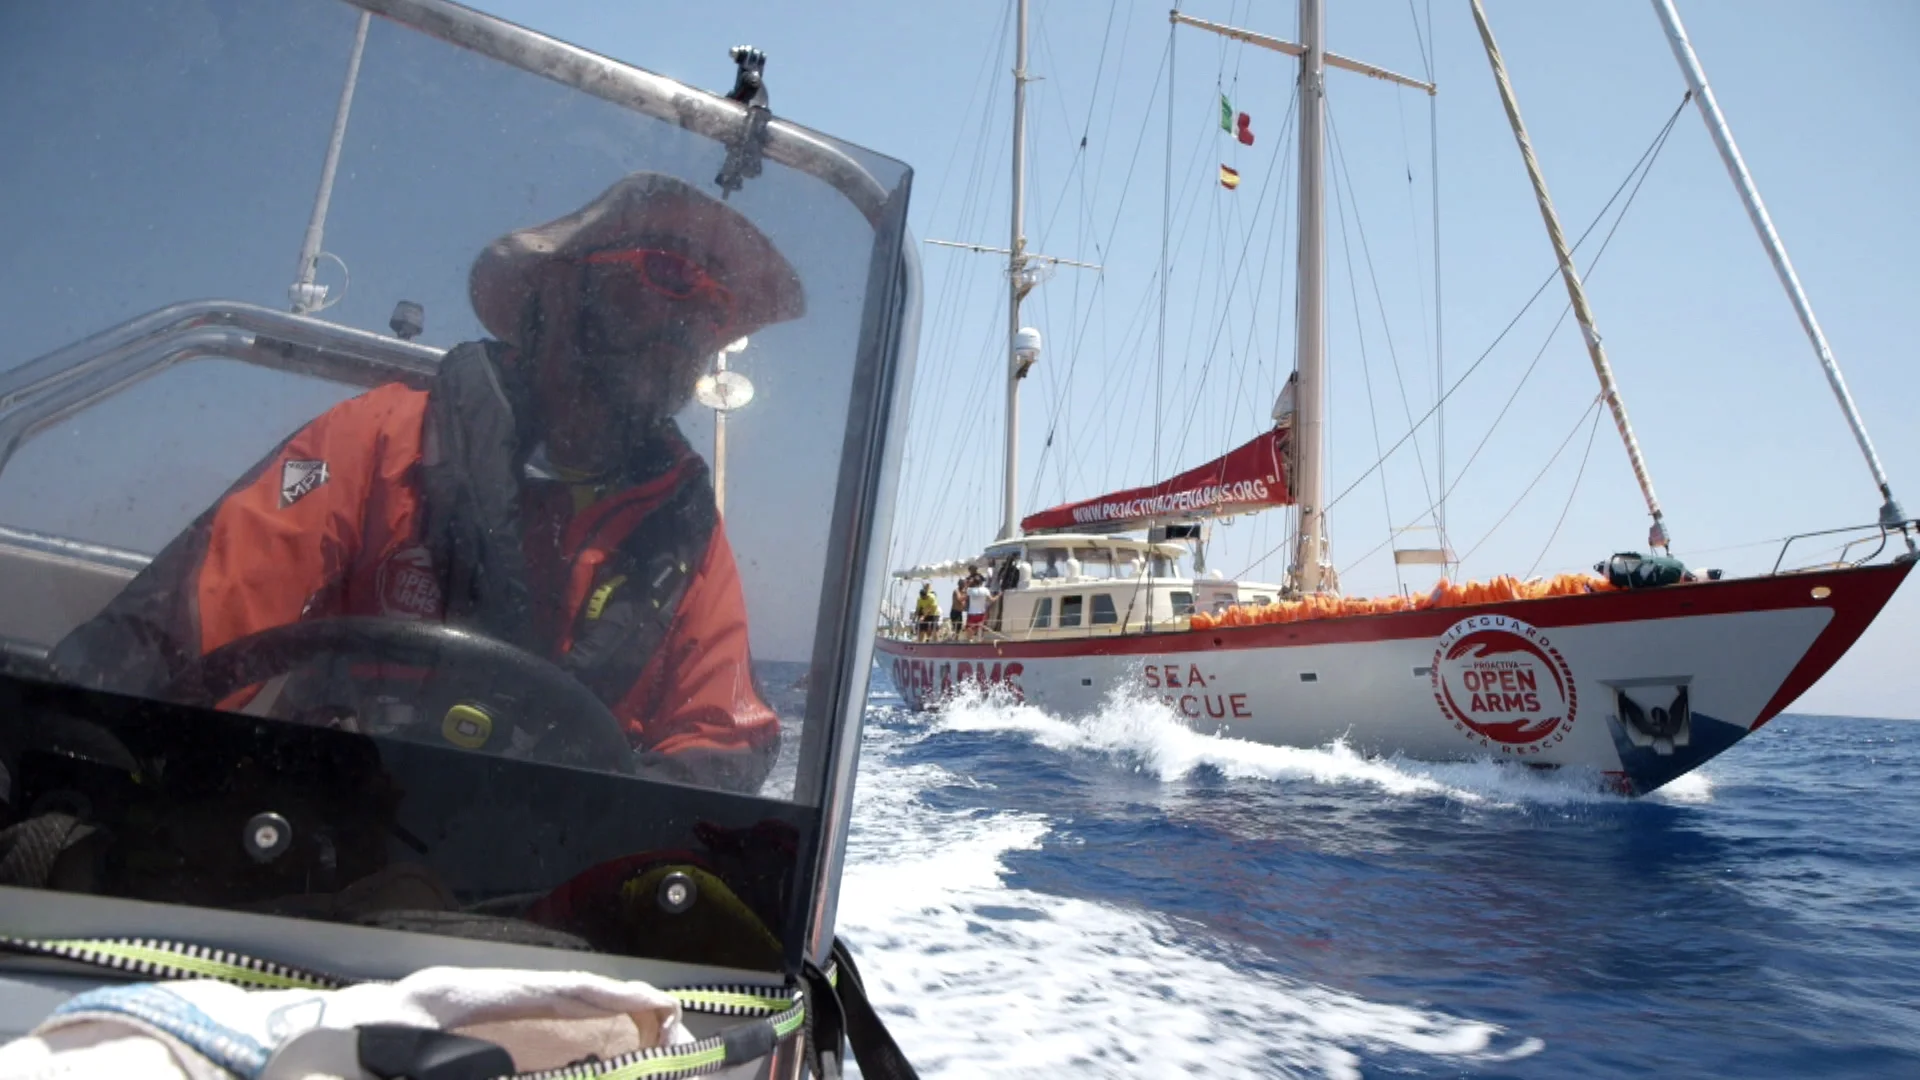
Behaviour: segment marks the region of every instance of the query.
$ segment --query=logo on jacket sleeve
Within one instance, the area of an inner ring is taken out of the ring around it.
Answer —
[[[407,619],[438,619],[442,613],[443,595],[429,552],[422,546],[412,546],[390,554],[379,568],[376,581],[381,613],[386,616]]]
[[[1546,633],[1522,621],[1500,615],[1480,615],[1461,620],[1440,637],[1429,676],[1436,703],[1459,732],[1485,749],[1511,754],[1535,754],[1562,742],[1574,726],[1577,707],[1577,688],[1568,662]]]
[[[328,464],[323,460],[287,460],[282,466],[280,508],[290,507],[329,479]]]

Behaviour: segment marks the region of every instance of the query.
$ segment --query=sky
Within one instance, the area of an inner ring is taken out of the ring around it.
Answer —
[[[1174,43],[1172,189],[1167,191],[1166,5],[1033,0],[1029,95],[1029,248],[1104,266],[1099,272],[1062,268],[1023,308],[1049,348],[1023,392],[1021,512],[1150,480],[1204,460],[1258,431],[1292,359],[1290,59],[1182,29]],[[1696,111],[1682,111],[1596,267],[1592,255],[1616,220],[1610,213],[1579,252],[1596,316],[1680,555],[1693,565],[1764,571],[1791,534],[1873,522],[1881,501]],[[1909,512],[1920,510],[1920,437],[1910,419],[1920,388],[1906,315],[1920,278],[1908,256],[1920,238],[1908,201],[1920,158],[1920,83],[1910,59],[1920,40],[1920,7],[1895,0],[1806,5],[1766,0],[1692,0],[1680,6],[1696,48]],[[917,172],[911,222],[916,236],[1004,246],[1007,232],[1009,4],[843,3],[827,21],[809,7],[747,2],[695,9],[495,0],[488,10],[700,86],[725,87],[724,46],[746,41],[766,49],[775,111],[910,162]],[[1594,423],[1595,378],[1575,329],[1556,281],[1454,394],[1445,409],[1449,537],[1469,576],[1585,569],[1614,551],[1646,550],[1646,512],[1610,422]],[[1343,169],[1328,193],[1331,492],[1345,490],[1434,403],[1432,177],[1425,96],[1333,71],[1328,93]],[[1631,175],[1686,91],[1650,5],[1488,2],[1487,9],[1567,233],[1577,237]],[[1554,269],[1551,253],[1465,3],[1431,5],[1438,120],[1441,338],[1449,384],[1489,347]],[[1004,301],[992,257],[923,246],[927,290],[914,413],[893,554],[897,566],[972,554],[998,525]],[[1349,593],[1429,587],[1432,576],[1397,579],[1386,552],[1358,558],[1423,517],[1439,467],[1431,423],[1410,442],[1332,509],[1334,558]],[[1796,706],[1807,713],[1920,717],[1920,586],[1907,585],[1859,646]],[[1327,42],[1334,52],[1421,77],[1427,3],[1329,3]],[[1284,541],[1282,514],[1217,528],[1211,562],[1232,574]],[[1294,5],[1196,0],[1188,13],[1291,39]],[[1167,345],[1157,344],[1162,202],[1172,215]],[[1251,115],[1256,144],[1242,147],[1216,128],[1220,92]],[[1213,183],[1220,163],[1238,168],[1244,183],[1230,194]],[[1285,556],[1273,556],[1248,576],[1278,577]],[[1401,546],[1432,546],[1431,533],[1407,533]]]
[[[0,161],[0,189],[17,195],[0,207],[1,324],[0,370],[170,302],[221,296],[283,310],[353,36],[355,12],[329,3],[254,5],[241,0],[176,0],[127,9],[109,0],[77,0],[60,8],[0,7],[0,143],[18,149]],[[711,193],[725,151],[715,142],[375,19],[368,40],[327,222],[325,247],[347,266],[324,263],[320,275],[340,301],[321,317],[384,335],[395,301],[410,298],[426,307],[425,342],[443,347],[484,336],[468,303],[468,269],[483,247],[506,231],[567,215],[637,168],[667,172]],[[755,332],[730,365],[755,381],[757,406],[731,425],[726,525],[747,597],[755,657],[779,662],[810,659],[829,545],[874,233],[858,209],[825,185],[772,161],[728,201],[758,226],[794,268],[807,295],[805,316]],[[0,476],[0,523],[152,553],[214,501],[239,474],[316,413],[357,390],[217,360],[182,363],[51,427],[24,445]],[[692,405],[680,417],[691,445],[711,450],[712,412]],[[875,179],[891,190],[906,170],[870,159]]]
[[[1327,196],[1330,479],[1334,559],[1349,593],[1428,588],[1432,575],[1397,577],[1385,549],[1398,529],[1429,525],[1441,450],[1429,422],[1376,472],[1369,467],[1434,404],[1437,337],[1449,386],[1479,358],[1445,407],[1449,537],[1469,576],[1585,569],[1614,551],[1645,550],[1646,514],[1610,423],[1593,424],[1594,377],[1555,282],[1550,251],[1464,2],[1431,5],[1432,56],[1426,55],[1427,1],[1329,3],[1328,46],[1337,53],[1437,81],[1439,298],[1436,312],[1427,98],[1337,70],[1328,77],[1336,165]],[[1034,0],[1028,135],[1030,249],[1101,265],[1098,271],[1062,268],[1027,301],[1022,319],[1046,335],[1048,351],[1023,391],[1020,512],[1148,481],[1197,463],[1257,433],[1292,362],[1292,60],[1183,29],[1174,37],[1169,94],[1166,5]],[[1788,534],[1872,522],[1880,500],[1696,112],[1682,112],[1594,267],[1621,201],[1579,249],[1595,311],[1681,556],[1691,564],[1764,571]],[[1898,0],[1820,6],[1758,0],[1693,0],[1681,6],[1696,47],[1909,511],[1920,512],[1920,442],[1909,417],[1920,390],[1904,315],[1920,276],[1905,256],[1920,238],[1904,200],[1920,162],[1920,80],[1910,68],[1920,9]],[[486,0],[483,9],[611,56],[719,92],[731,84],[728,45],[765,48],[775,113],[907,162],[915,171],[911,224],[915,236],[1003,246],[1007,235],[1009,4],[847,2],[832,9],[744,0],[722,6],[612,5],[576,0]],[[1571,237],[1593,222],[1679,107],[1685,87],[1649,5],[1487,2],[1542,166]],[[974,554],[998,526],[1004,289],[994,257],[922,246],[926,290],[915,397],[891,560],[897,566]],[[1907,586],[1852,654],[1796,706],[1803,712],[1920,717],[1920,674],[1911,643],[1920,627],[1920,586]],[[1285,518],[1271,513],[1216,528],[1212,565],[1271,581],[1284,571]],[[1294,36],[1293,4],[1195,0],[1185,11],[1280,37]],[[1220,94],[1251,115],[1256,144],[1243,147],[1217,128]],[[1169,253],[1164,346],[1158,327],[1163,212]],[[1233,193],[1214,182],[1222,163],[1244,177]],[[1409,532],[1402,546],[1429,546],[1432,533]]]

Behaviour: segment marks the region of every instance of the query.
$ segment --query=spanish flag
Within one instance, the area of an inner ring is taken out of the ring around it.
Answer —
[[[1237,170],[1222,164],[1219,169],[1219,183],[1228,190],[1236,189],[1240,182],[1240,177]]]

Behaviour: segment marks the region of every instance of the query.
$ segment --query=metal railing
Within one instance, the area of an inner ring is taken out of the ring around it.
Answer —
[[[437,369],[443,350],[332,323],[231,300],[204,300],[169,305],[96,334],[0,374],[0,472],[23,443],[37,433],[168,368],[190,360],[218,358],[365,388],[396,381],[424,387]]]
[[[1867,565],[1883,554],[1890,539],[1895,535],[1910,536],[1920,529],[1920,519],[1911,519],[1892,525],[1873,524],[1815,531],[1793,535],[1785,538],[1770,573],[1776,575],[1783,573],[1797,573],[1805,570],[1841,566],[1857,567]],[[1840,545],[1838,555],[1833,559],[1806,565],[1783,568],[1787,554],[1795,543],[1821,537],[1840,536],[1854,533],[1865,533]],[[1849,556],[1855,548],[1874,543],[1874,549],[1860,559],[1850,561]],[[1912,555],[1904,553],[1897,558],[1908,559]]]
[[[353,5],[469,51],[484,55],[732,147],[752,138],[766,158],[819,179],[845,197],[870,222],[879,223],[892,196],[858,161],[820,136],[788,121],[770,117],[762,127],[750,124],[749,108],[739,102],[700,90],[446,0],[346,0]]]

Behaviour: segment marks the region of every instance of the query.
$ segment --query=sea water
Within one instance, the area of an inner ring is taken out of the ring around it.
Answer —
[[[923,1076],[1920,1076],[1920,861],[1913,856],[1920,811],[1920,723],[1785,716],[1703,769],[1637,801],[1601,793],[1593,777],[1526,771],[1491,763],[1442,765],[1364,758],[1337,744],[1309,750],[1273,748],[1189,730],[1161,707],[1115,697],[1092,716],[1059,718],[1011,701],[968,700],[926,715],[907,712],[879,675],[869,709],[840,919],[875,1001]]]

